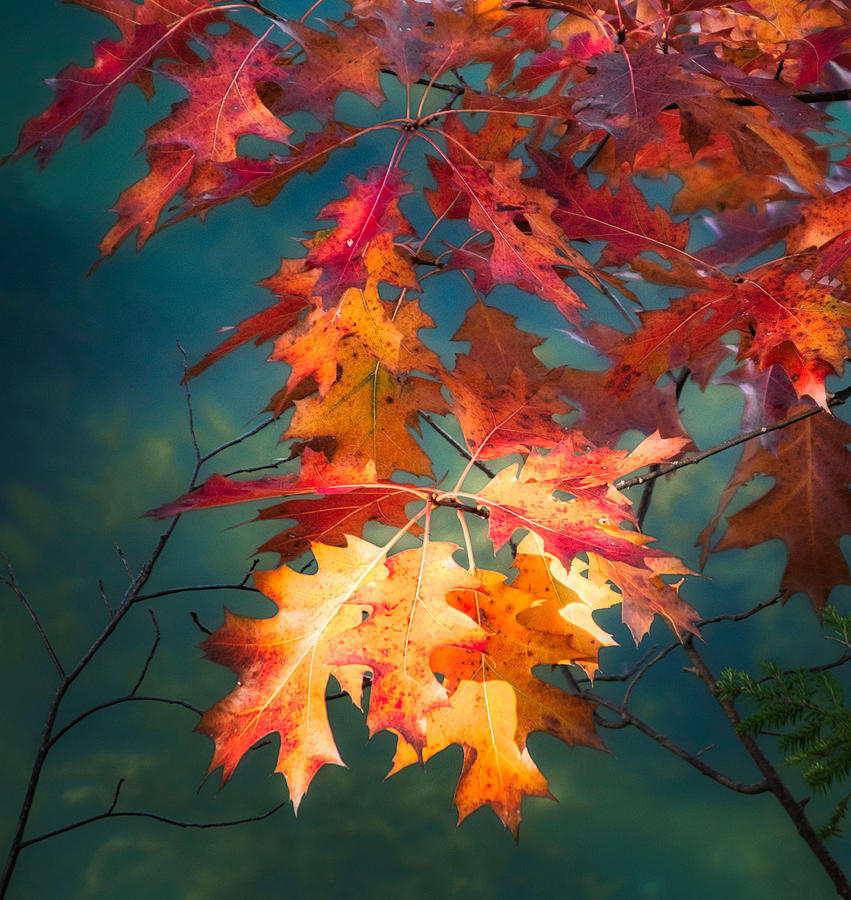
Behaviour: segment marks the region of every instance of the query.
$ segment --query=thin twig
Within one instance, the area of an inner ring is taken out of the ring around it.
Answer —
[[[640,485],[674,471],[700,462],[723,451],[759,437],[776,430],[782,429],[812,416],[824,412],[824,408],[816,406],[802,411],[779,422],[744,433],[684,459],[661,465],[655,470],[642,475],[619,479],[612,483],[614,487],[621,490]],[[851,394],[850,386],[827,400],[830,407],[844,403]]]
[[[655,729],[628,709],[625,702],[617,703],[580,686],[572,674],[565,668],[565,674],[579,697],[615,713],[620,721],[613,722],[598,716],[597,721],[604,728],[623,728],[629,726],[634,727],[662,747],[687,763],[705,776],[710,778],[725,787],[738,793],[747,794],[757,794],[766,792],[768,787],[765,781],[748,784],[733,779],[707,764],[696,754],[691,753],[668,737]]]
[[[190,385],[188,375],[189,368],[187,355],[182,345],[178,342],[177,347],[183,359],[183,370],[184,376],[182,382],[184,389],[188,415],[188,423],[190,435],[196,461],[196,465],[200,464],[201,456],[194,423],[194,413],[193,409]]]
[[[734,614],[724,614],[708,618],[702,619],[697,623],[697,627],[701,628],[709,624],[713,624],[721,622],[737,622],[751,617],[769,607],[775,605],[786,597],[787,593],[786,588],[781,588],[773,597],[756,605],[750,609],[742,613]]]
[[[27,598],[17,581],[12,565],[8,561],[6,567],[9,574],[8,578],[1,578],[0,581],[12,589],[31,618],[53,664],[61,678],[65,679],[65,673],[54,648],[34,609],[29,603]]]
[[[136,682],[130,692],[130,696],[134,696],[140,687],[148,671],[161,638],[159,627],[153,610],[148,610],[152,620],[155,632],[154,638],[147,657]]]
[[[109,618],[111,618],[113,614],[109,600],[102,579],[99,579],[97,583],[98,583],[99,592],[104,602],[107,612]]]
[[[122,548],[117,544],[114,545],[129,581],[132,584],[134,578],[127,558]]]
[[[289,801],[284,801],[259,815],[232,820],[202,823],[194,822],[188,822],[152,813],[137,811],[116,811],[120,790],[125,779],[120,779],[111,806],[107,811],[42,834],[23,842],[21,848],[27,847],[96,822],[111,818],[128,817],[149,819],[184,829],[204,829],[229,827],[258,822],[270,817],[287,805]]]
[[[418,415],[436,432],[463,456],[469,460],[473,459],[472,453],[441,426],[435,422],[429,414],[421,410]],[[495,473],[484,463],[477,459],[473,464],[491,478],[496,477]]]
[[[211,635],[212,631],[201,623],[198,614],[194,611],[190,611],[190,616],[197,627],[201,631],[207,635]]]
[[[144,696],[133,694],[129,694],[124,696],[101,703],[89,708],[66,724],[51,737],[49,744],[51,748],[64,734],[95,713],[112,707],[131,702],[151,702],[182,707],[194,713],[200,717],[204,712],[186,701],[177,699],[154,696]]]
[[[238,444],[255,435],[273,423],[277,420],[277,416],[270,416],[255,427],[235,438],[222,444],[199,459],[199,467],[225,450]]]
[[[166,596],[187,592],[226,590],[230,590],[245,591],[255,593],[259,593],[256,588],[248,586],[245,582],[237,584],[221,584],[199,585],[183,586],[159,590],[138,596],[138,602],[144,602]]]

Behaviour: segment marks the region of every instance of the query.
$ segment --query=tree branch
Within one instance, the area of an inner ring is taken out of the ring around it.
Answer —
[[[47,756],[59,737],[96,711],[124,702],[147,700],[181,705],[200,715],[198,710],[186,703],[157,697],[141,698],[135,694],[142,682],[159,641],[159,630],[154,619],[155,635],[153,645],[131,694],[91,708],[54,733],[59,710],[67,692],[112,635],[129,611],[142,600],[165,595],[170,591],[154,592],[145,596],[142,592],[173,533],[180,516],[175,516],[160,535],[151,554],[134,576],[122,550],[118,548],[119,555],[128,574],[129,581],[120,603],[111,613],[106,625],[68,673],[62,667],[47,634],[17,581],[10,564],[8,578],[0,578],[18,597],[28,612],[59,676],[59,682],[48,709],[15,827],[9,851],[0,879],[0,897],[4,896],[23,848],[50,836],[54,833],[25,841],[23,837]],[[276,419],[271,417],[238,437],[221,445],[205,455],[201,456],[196,439],[191,394],[186,388],[190,434],[196,457],[190,481],[190,488],[194,484],[202,465],[222,451],[238,444],[264,429]],[[143,815],[154,818],[152,814],[113,813],[104,814],[55,832],[60,833],[110,815]],[[254,590],[243,583],[234,589]],[[202,827],[184,823],[183,827]],[[210,588],[193,587],[186,590]]]
[[[0,582],[7,585],[16,595],[33,622],[35,627],[60,678],[65,678],[65,673],[54,648],[35,611],[29,603],[25,594],[18,583],[11,563],[7,562],[8,578],[0,578]]]
[[[794,824],[799,835],[818,859],[834,886],[839,896],[851,900],[851,885],[841,868],[824,843],[819,838],[804,811],[806,800],[798,802],[783,781],[775,768],[762,751],[755,739],[739,728],[740,718],[733,702],[719,696],[715,677],[694,645],[693,637],[689,634],[683,642],[683,648],[692,663],[693,670],[710,692],[731,724],[734,732],[765,778],[768,790],[774,795]]]
[[[826,410],[817,406],[798,413],[772,425],[764,426],[737,436],[687,458],[666,464],[659,464],[657,468],[643,475],[619,479],[612,483],[614,487],[621,490],[640,485],[687,466],[694,465],[721,452],[774,431],[788,427],[811,416],[820,414]],[[851,385],[836,394],[828,400],[828,407],[844,404],[851,394]]]
[[[105,819],[124,817],[145,818],[184,829],[204,829],[229,827],[261,821],[270,817],[287,805],[289,801],[281,802],[264,813],[254,816],[231,820],[202,823],[184,821],[148,812],[134,811],[115,811],[124,779],[120,779],[116,788],[112,803],[107,811],[42,834],[21,843],[21,848],[28,847],[43,841]]]
[[[737,781],[708,765],[696,754],[689,752],[667,736],[656,730],[629,710],[625,703],[619,704],[609,700],[595,692],[582,688],[570,673],[566,673],[579,697],[616,713],[620,721],[613,723],[598,717],[597,721],[602,727],[613,728],[634,727],[666,750],[684,761],[701,773],[726,788],[742,794],[753,794],[764,793],[769,789],[765,781],[749,784]]]

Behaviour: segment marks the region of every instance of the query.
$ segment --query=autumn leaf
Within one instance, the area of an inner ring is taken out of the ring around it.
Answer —
[[[174,196],[188,184],[193,172],[195,156],[190,148],[182,146],[151,147],[147,155],[150,172],[138,182],[122,192],[111,211],[118,213],[119,219],[109,230],[99,244],[101,258],[113,254],[124,239],[137,228],[136,250],[139,250],[155,231],[162,211]]]
[[[211,767],[228,779],[249,748],[268,734],[280,737],[278,761],[296,808],[322,765],[343,764],[328,723],[325,694],[331,679],[365,711],[370,734],[386,730],[398,739],[393,771],[459,745],[464,761],[455,797],[460,819],[487,805],[517,837],[524,798],[552,796],[529,750],[529,734],[544,732],[571,746],[603,748],[581,685],[605,669],[612,638],[596,618],[616,605],[636,644],[659,616],[680,641],[697,634],[702,615],[688,603],[688,566],[640,530],[651,490],[639,506],[615,485],[694,450],[716,408],[699,393],[737,390],[745,399],[742,432],[773,428],[750,442],[701,539],[704,550],[740,488],[760,474],[774,479],[768,492],[733,515],[717,551],[782,539],[789,553],[782,587],[807,594],[819,614],[834,587],[851,583],[841,543],[851,524],[848,477],[851,427],[829,413],[848,393],[830,383],[849,359],[851,236],[843,126],[825,104],[847,96],[851,31],[838,2],[753,0],[720,6],[708,0],[581,6],[570,0],[501,3],[497,0],[360,0],[294,17],[286,4],[200,0],[72,0],[107,18],[118,31],[94,45],[91,66],[69,65],[51,83],[53,102],[24,126],[11,159],[31,151],[42,166],[76,126],[85,139],[107,124],[120,93],[133,84],[149,99],[161,78],[186,95],[145,123],[146,174],[120,194],[99,251],[109,257],[135,230],[137,249],[166,227],[240,199],[269,208],[279,269],[260,283],[274,295],[262,310],[236,308],[213,349],[185,372],[186,381],[248,343],[260,347],[278,377],[271,398],[248,396],[249,416],[262,409],[281,422],[281,450],[233,463],[230,475],[200,473],[202,466],[244,438],[197,456],[194,488],[147,514],[159,518],[241,503],[266,530],[260,549],[286,563],[312,551],[316,572],[283,567],[254,573],[255,584],[278,608],[268,619],[233,615],[202,644],[208,658],[234,670],[236,687],[203,715],[198,729],[215,742]],[[188,255],[184,264],[199,271],[208,261]],[[484,566],[492,558],[506,560],[501,573]],[[322,168],[337,187],[311,177]]]
[[[278,303],[227,330],[233,332],[218,348],[209,352],[197,363],[188,370],[187,377],[195,377],[229,352],[252,340],[257,346],[273,340],[294,327],[310,304],[320,272],[305,265],[303,260],[283,259],[277,273],[260,283],[278,296]]]
[[[666,384],[657,383],[643,373],[636,373],[628,384],[630,404],[623,403],[620,395],[609,389],[611,374],[609,368],[591,371],[571,368],[564,368],[561,381],[563,394],[578,411],[578,415],[571,423],[571,427],[582,432],[589,440],[598,445],[614,445],[624,432],[635,429],[649,436],[658,431],[662,437],[686,437],[686,430],[680,419],[676,386],[671,380]],[[595,323],[586,327],[586,333],[600,354],[608,356],[623,338],[623,332]]]
[[[519,542],[513,564],[516,574],[511,586],[526,593],[534,600],[528,610],[519,614],[525,623],[540,630],[561,632],[570,627],[584,631],[588,640],[593,642],[585,656],[578,656],[572,661],[584,668],[591,678],[597,670],[597,654],[595,650],[616,644],[611,635],[599,626],[593,618],[594,611],[611,608],[621,602],[621,595],[604,579],[595,578],[595,570],[580,558],[574,558],[569,567],[565,567],[560,560],[545,550],[540,536],[530,532]]]
[[[469,306],[462,324],[451,338],[455,342],[470,342],[470,349],[462,357],[487,367],[490,379],[497,385],[505,385],[517,368],[530,379],[536,380],[546,376],[548,370],[534,351],[544,342],[541,338],[519,329],[516,324],[516,318],[496,307],[477,302]]]
[[[338,546],[344,546],[347,534],[361,533],[368,523],[377,523],[397,529],[403,528],[407,523],[406,505],[416,498],[412,494],[383,485],[372,487],[353,487],[343,493],[312,497],[291,499],[263,508],[256,517],[256,521],[294,520],[296,524],[267,540],[258,548],[258,552],[272,552],[278,554],[282,562],[294,559],[308,549],[313,541]]]
[[[159,73],[187,89],[189,97],[173,105],[171,115],[146,131],[146,145],[152,147],[177,144],[191,147],[198,161],[225,162],[237,157],[236,141],[243,135],[251,134],[273,142],[286,143],[293,130],[274,115],[263,102],[256,89],[260,81],[274,83],[279,80],[279,68],[275,65],[281,49],[236,23],[230,23],[228,33],[219,35],[207,33],[194,38],[210,55],[200,64],[167,64],[160,67]]]
[[[575,435],[569,435],[546,455],[531,454],[522,467],[511,465],[499,471],[474,498],[489,511],[488,527],[491,539],[497,548],[505,544],[516,529],[526,529],[539,536],[545,549],[567,565],[579,552],[596,552],[611,560],[645,566],[646,556],[655,554],[644,546],[653,539],[638,532],[621,528],[621,520],[632,520],[630,504],[618,491],[608,487],[608,480],[680,452],[685,443],[682,439],[659,440],[658,435],[651,436],[631,454],[577,444]],[[571,500],[561,500],[555,492],[567,492],[575,495]]]
[[[325,707],[325,687],[335,667],[326,661],[327,649],[334,637],[359,623],[366,608],[350,602],[353,593],[365,584],[386,578],[383,550],[352,536],[344,549],[314,544],[318,573],[305,576],[286,567],[254,574],[255,584],[280,607],[278,613],[270,619],[245,618],[227,612],[225,624],[202,644],[208,659],[231,668],[239,678],[235,689],[203,715],[197,729],[214,740],[215,748],[209,771],[222,767],[222,781],[229,779],[239,761],[257,740],[277,731],[281,741],[276,770],[285,776],[296,811],[315,773],[325,764],[343,765],[332,736]]]
[[[156,229],[175,224],[190,216],[205,216],[212,208],[241,197],[248,197],[255,206],[262,206],[270,203],[291,178],[299,174],[316,172],[326,162],[331,151],[345,148],[351,142],[351,132],[335,123],[322,132],[307,135],[304,141],[288,144],[288,155],[271,154],[265,159],[241,156],[216,162],[197,162],[194,151],[179,144],[148,148],[149,174],[121,194],[112,211],[118,213],[119,219],[100,243],[101,257],[112,254],[124,238],[138,226],[137,249],[141,247]],[[157,224],[164,210],[168,210],[172,215]],[[166,205],[182,192],[172,207]]]
[[[158,58],[180,59],[189,64],[198,64],[201,59],[188,42],[199,39],[207,25],[225,20],[210,0],[143,0],[142,4],[129,0],[71,0],[77,4],[109,17],[121,32],[121,40],[102,40],[94,45],[94,65],[85,69],[75,64],[69,65],[48,83],[56,95],[50,107],[25,125],[11,158],[19,158],[35,146],[37,162],[43,167],[64,141],[67,134],[79,123],[83,140],[108,123],[117,94],[129,84],[134,82],[148,98],[154,91],[150,68]]]
[[[443,382],[453,395],[452,410],[461,425],[469,447],[476,451],[477,458],[488,459],[529,451],[533,445],[542,447],[555,445],[564,436],[564,428],[553,419],[554,415],[567,413],[571,407],[561,399],[560,371],[553,370],[537,381],[532,381],[517,368],[504,384],[496,384],[485,365],[461,358],[454,372],[443,375]]]
[[[619,361],[612,374],[611,389],[627,395],[632,376],[645,374],[654,379],[670,368],[676,368],[730,331],[740,331],[739,359],[754,359],[764,369],[775,363],[784,367],[800,396],[808,395],[821,405],[826,403],[825,376],[840,372],[845,359],[847,339],[844,328],[851,326],[851,305],[828,283],[812,280],[806,272],[791,271],[781,261],[725,282],[718,281],[713,289],[675,299],[667,309],[642,313],[642,326],[612,350]]]
[[[546,780],[536,766],[527,748],[518,747],[515,737],[518,727],[515,690],[505,681],[484,679],[460,682],[454,693],[452,707],[434,712],[429,724],[430,740],[427,750],[429,756],[453,743],[460,743],[464,750],[463,768],[454,797],[459,814],[459,822],[485,804],[489,804],[516,838],[519,834],[521,800],[527,796],[552,798]],[[403,758],[396,758],[395,769],[403,765]]]
[[[684,71],[684,58],[677,54],[660,52],[653,41],[647,40],[631,53],[615,50],[589,58],[584,67],[592,74],[570,92],[576,101],[573,112],[577,119],[588,127],[606,129],[614,138],[618,160],[631,158],[642,144],[662,136],[656,117],[667,105],[707,92],[707,86],[704,80]]]
[[[391,236],[413,233],[413,229],[399,209],[399,200],[412,189],[403,182],[403,174],[400,170],[372,167],[363,181],[352,176],[347,177],[348,195],[325,206],[319,213],[319,218],[337,220],[337,228],[318,234],[308,245],[307,264],[320,270],[321,274],[317,284],[317,290],[326,309],[336,304],[340,293],[349,286],[363,286],[367,276],[365,253],[371,241],[383,234]],[[415,287],[411,274],[405,272],[400,286]]]
[[[388,478],[398,470],[418,474],[428,474],[431,470],[430,459],[417,442],[412,432],[419,433],[419,413],[425,409],[440,415],[449,411],[437,382],[416,376],[394,376],[366,354],[357,354],[345,367],[343,376],[322,397],[312,396],[296,402],[295,414],[285,434],[289,438],[309,440],[317,436],[329,437],[334,446],[332,461],[341,455],[350,456],[362,461],[374,461],[378,478]]]
[[[851,584],[851,573],[840,546],[840,538],[851,529],[851,493],[848,486],[851,458],[847,446],[851,441],[851,426],[839,419],[824,413],[810,416],[787,428],[776,449],[776,455],[763,447],[744,454],[732,478],[721,511],[737,489],[759,474],[772,477],[775,483],[764,495],[730,517],[728,531],[712,550],[748,547],[779,537],[786,545],[788,556],[781,584],[790,595],[800,592],[807,594],[816,612],[821,612],[832,589],[838,585]],[[711,533],[705,533],[704,540],[708,542]]]
[[[307,109],[321,120],[326,121],[333,118],[336,102],[341,93],[349,91],[365,98],[377,106],[386,98],[378,75],[386,59],[366,28],[326,24],[327,30],[320,31],[290,19],[281,23],[283,31],[293,37],[300,45],[305,54],[299,61],[282,68],[279,94],[266,100],[275,113],[281,116]]]
[[[560,617],[555,625],[544,619],[534,596],[507,584],[501,573],[478,571],[483,586],[477,590],[455,590],[450,602],[479,621],[489,635],[485,654],[453,648],[441,648],[433,657],[434,666],[444,675],[451,692],[446,706],[436,708],[429,713],[424,761],[452,744],[460,744],[464,751],[463,768],[455,795],[460,820],[487,803],[517,838],[521,815],[521,803],[525,796],[553,797],[526,747],[528,735],[535,730],[550,733],[572,746],[576,744],[603,749],[593,725],[592,705],[536,677],[531,670],[535,662],[561,664],[594,658],[600,645],[596,636]],[[392,772],[416,761],[415,750],[400,735]],[[529,624],[520,623],[524,614]]]
[[[535,182],[559,202],[552,218],[569,240],[603,240],[606,245],[598,261],[597,266],[620,266],[628,263],[641,253],[648,252],[682,263],[698,263],[686,250],[690,229],[687,222],[675,223],[661,206],[652,207],[628,177],[622,177],[616,194],[605,184],[593,190],[585,175],[568,160],[536,150],[531,156],[538,170]]]
[[[372,671],[373,682],[367,723],[371,734],[392,728],[418,751],[425,745],[426,721],[429,711],[447,705],[448,691],[436,678],[431,666],[432,655],[441,647],[448,646],[474,650],[484,648],[485,635],[475,621],[449,604],[446,595],[453,590],[478,587],[478,579],[451,559],[456,545],[439,542],[426,542],[421,550],[404,550],[387,559],[388,577],[379,584],[365,586],[354,595],[351,602],[371,608],[371,614],[352,632],[340,635],[330,648],[329,659],[336,665],[362,664]]]
[[[416,534],[419,526],[410,524],[405,505],[415,500],[425,500],[427,496],[417,486],[377,481],[375,465],[372,461],[338,459],[332,467],[323,453],[307,447],[302,451],[300,473],[239,480],[213,475],[198,488],[146,514],[158,518],[167,518],[194,510],[273,499],[290,498],[259,510],[255,521],[294,520],[296,524],[267,540],[257,551],[278,553],[282,563],[296,558],[316,543],[345,546],[348,535],[362,531],[368,521],[402,529],[408,527]]]
[[[341,342],[348,338],[362,346],[362,351],[393,374],[399,374],[400,350],[403,337],[391,318],[393,305],[380,300],[376,283],[371,283],[365,291],[352,287],[345,291],[336,307],[326,311],[319,309],[311,310],[304,320],[286,330],[276,341],[269,360],[289,363],[291,371],[289,382],[295,385],[311,375],[315,380],[320,394],[325,394],[337,379]]]
[[[518,160],[508,160],[502,163],[453,166],[453,183],[470,198],[469,219],[472,228],[492,234],[493,243],[489,256],[490,275],[496,283],[510,283],[553,302],[568,319],[575,318],[576,309],[585,307],[577,293],[556,273],[555,266],[571,266],[578,271],[587,272],[588,266],[563,238],[551,216],[556,203],[542,191],[525,186],[520,181],[522,163]]]

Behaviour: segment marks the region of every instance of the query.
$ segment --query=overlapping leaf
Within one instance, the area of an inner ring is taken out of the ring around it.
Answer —
[[[755,360],[762,369],[777,363],[784,368],[801,396],[808,395],[822,405],[826,401],[824,382],[827,375],[840,373],[847,353],[846,327],[851,327],[851,304],[826,281],[813,279],[808,271],[798,271],[781,262],[767,265],[752,274],[729,280],[717,280],[714,288],[674,300],[668,308],[642,314],[642,326],[613,350],[618,359],[611,381],[611,388],[627,395],[632,377],[646,375],[654,379],[669,369],[682,365],[730,331],[740,331],[739,358]]]

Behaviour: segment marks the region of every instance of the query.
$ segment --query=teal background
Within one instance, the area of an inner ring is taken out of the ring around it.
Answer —
[[[148,557],[163,526],[139,515],[183,491],[192,462],[178,340],[193,361],[217,342],[216,329],[239,321],[269,302],[255,282],[272,273],[328,197],[340,194],[342,177],[385,158],[378,143],[353,151],[262,210],[241,202],[158,235],[137,256],[129,243],[86,278],[99,240],[115,218],[106,211],[121,190],[144,173],[143,128],[166,113],[181,92],[159,81],[161,91],[149,106],[134,88],[119,99],[110,127],[81,145],[76,131],[41,175],[30,158],[0,170],[3,419],[0,545],[68,669],[106,623],[97,580],[116,604],[127,581],[115,544],[135,569]],[[605,731],[609,754],[568,748],[543,735],[532,736],[532,751],[559,801],[526,800],[519,847],[488,809],[478,811],[458,829],[451,798],[462,755],[457,748],[384,781],[393,747],[385,734],[368,742],[362,716],[345,701],[331,710],[347,770],[324,767],[295,817],[288,806],[266,821],[223,830],[181,830],[143,819],[115,817],[23,850],[9,898],[224,898],[229,897],[346,898],[572,896],[586,900],[831,897],[831,887],[773,798],[737,796],[713,784],[634,732]],[[209,740],[192,732],[196,717],[181,708],[136,702],[98,713],[63,738],[46,766],[28,831],[30,836],[106,810],[119,778],[126,779],[119,810],[146,810],[198,823],[260,814],[287,796],[271,745],[249,754],[225,789],[202,781],[210,755]],[[245,594],[212,591],[166,597],[136,607],[67,700],[60,722],[128,690],[138,676],[154,635],[148,606],[155,612],[163,639],[141,693],[180,698],[205,709],[232,686],[231,673],[202,660],[190,609],[212,628],[220,623],[223,604],[243,614],[268,615],[268,603]],[[0,843],[8,843],[55,681],[54,672],[28,616],[10,591],[0,593],[0,735]],[[88,65],[89,43],[109,33],[105,20],[82,9],[35,1],[4,10],[1,153],[13,149],[20,124],[49,104],[50,92],[40,81],[73,60]],[[636,711],[694,751],[714,744],[705,759],[744,781],[757,778],[702,688],[682,672],[684,657],[673,655],[636,694]],[[203,513],[182,521],[150,588],[239,581],[264,533],[259,528],[226,529],[251,515],[241,510]],[[260,352],[247,349],[216,367],[193,384],[193,403],[201,448],[209,449],[250,427],[279,380]],[[790,665],[831,657],[805,599],[798,597],[744,625],[707,631],[706,655],[715,668],[773,656]],[[694,566],[694,543],[736,458],[735,450],[658,485],[647,529]],[[775,593],[785,553],[777,541],[746,553],[728,552],[710,561],[709,580],[690,579],[684,595],[705,614],[745,609]],[[683,397],[700,445],[734,433],[742,405],[734,388]],[[261,464],[277,453],[272,430],[220,458],[219,470]],[[429,295],[425,307],[449,323],[460,314],[457,299]],[[526,327],[541,327],[523,296],[502,295]],[[636,656],[616,624],[623,647],[609,652],[606,667],[613,672]],[[830,845],[848,867],[851,843],[846,835]],[[567,339],[549,343],[547,360],[568,354]],[[664,628],[654,628],[652,641],[668,642]]]

